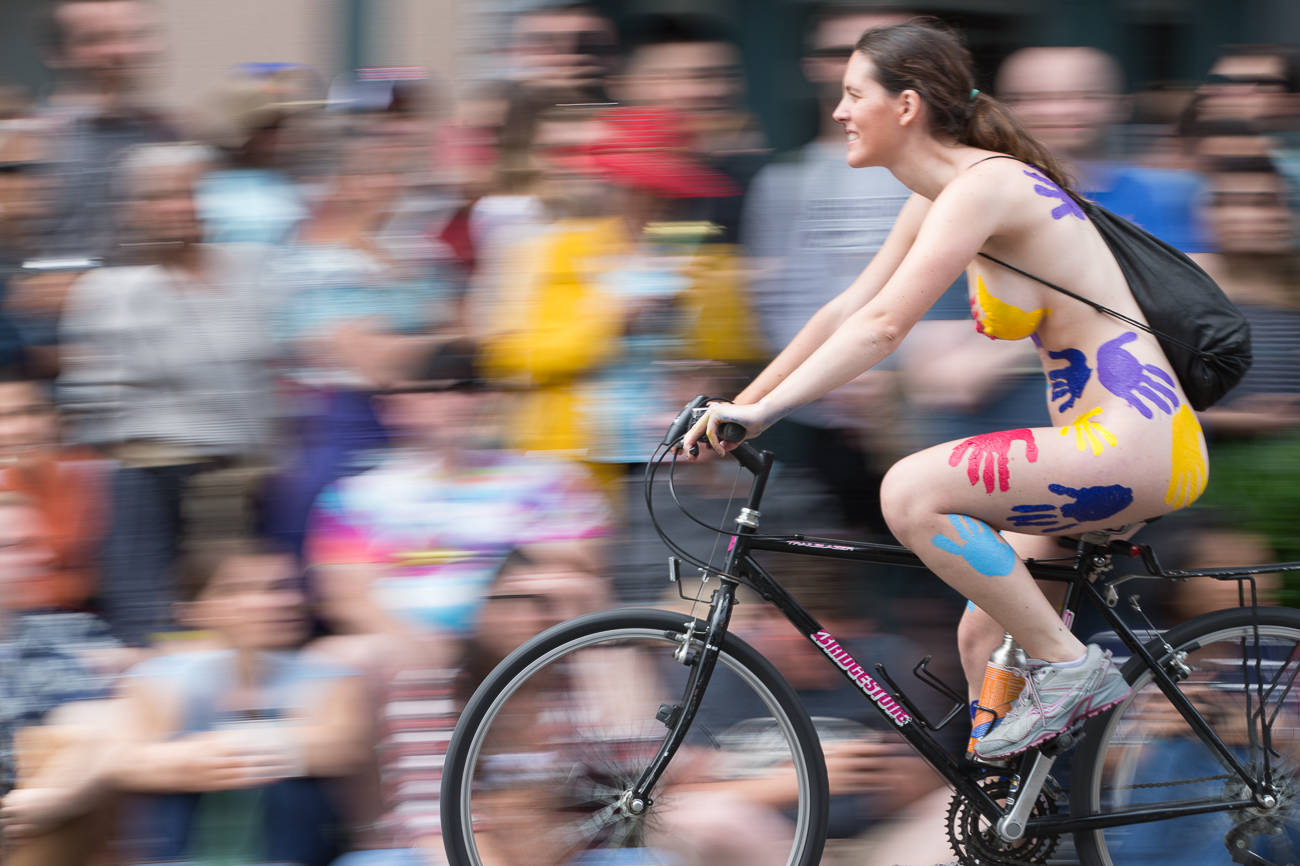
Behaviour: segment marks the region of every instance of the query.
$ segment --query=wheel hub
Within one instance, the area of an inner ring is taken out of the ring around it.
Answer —
[[[1253,795],[1248,786],[1239,779],[1229,779],[1225,786],[1224,796],[1236,799],[1254,798],[1255,804],[1236,813],[1234,826],[1229,835],[1236,844],[1248,837],[1280,834],[1300,817],[1297,813],[1295,766],[1281,761],[1271,762],[1272,784],[1270,789]],[[1246,768],[1251,775],[1262,772],[1262,767],[1251,765]]]

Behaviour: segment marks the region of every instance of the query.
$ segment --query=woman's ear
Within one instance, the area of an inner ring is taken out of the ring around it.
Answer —
[[[918,92],[914,90],[908,89],[902,91],[897,98],[897,116],[900,126],[907,126],[912,124],[921,113],[923,106],[923,102]]]

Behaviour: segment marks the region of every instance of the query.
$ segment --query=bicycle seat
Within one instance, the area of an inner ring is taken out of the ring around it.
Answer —
[[[1074,548],[1080,540],[1099,546],[1107,546],[1112,542],[1118,540],[1122,541],[1131,539],[1137,532],[1161,516],[1137,521],[1120,527],[1094,530],[1069,536],[1058,536],[1058,543],[1065,547]]]

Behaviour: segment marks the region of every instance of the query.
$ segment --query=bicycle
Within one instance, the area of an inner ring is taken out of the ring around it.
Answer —
[[[698,397],[679,414],[647,468],[645,482],[650,518],[671,550],[670,579],[679,582],[682,560],[700,567],[703,581],[717,580],[704,618],[656,609],[617,609],[558,624],[515,649],[478,687],[459,720],[443,765],[442,818],[445,849],[452,866],[603,866],[607,864],[678,864],[671,838],[702,815],[699,803],[727,804],[732,793],[757,783],[779,792],[781,838],[762,847],[787,866],[815,866],[821,857],[827,820],[828,782],[818,731],[792,688],[760,653],[728,629],[741,585],[781,612],[954,790],[947,815],[949,842],[962,865],[1047,863],[1062,836],[1072,833],[1077,857],[1089,866],[1188,861],[1188,849],[1227,863],[1300,863],[1300,818],[1296,766],[1300,758],[1300,700],[1292,691],[1300,666],[1300,610],[1259,605],[1255,574],[1300,570],[1300,561],[1239,568],[1167,571],[1150,548],[1103,532],[1085,533],[1065,560],[1028,560],[1033,576],[1067,584],[1061,614],[1072,627],[1084,600],[1099,611],[1131,658],[1122,669],[1134,692],[1122,704],[1003,764],[969,761],[946,750],[934,734],[968,711],[965,694],[927,671],[928,655],[912,672],[955,704],[938,722],[926,716],[883,666],[863,666],[754,559],[754,552],[772,552],[924,568],[915,554],[903,547],[800,535],[759,535],[760,508],[774,456],[745,442],[730,453],[753,477],[720,569],[694,557],[662,532],[652,506],[656,475],[708,398]],[[1237,582],[1239,607],[1206,613],[1162,632],[1153,627],[1134,594],[1128,601],[1146,627],[1133,629],[1118,612],[1121,585],[1137,578],[1167,580],[1202,578]],[[1069,797],[1051,774],[1055,761],[1074,748]],[[1148,574],[1116,575],[1112,557],[1135,556]],[[720,828],[695,826],[694,832],[707,843]],[[737,700],[751,715],[735,725]]]

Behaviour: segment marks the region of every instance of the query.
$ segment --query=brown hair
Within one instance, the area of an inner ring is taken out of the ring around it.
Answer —
[[[179,558],[175,568],[175,585],[178,602],[194,602],[201,598],[222,568],[229,562],[235,559],[278,556],[288,556],[289,552],[265,540],[240,536],[207,538],[194,544]]]
[[[935,135],[946,135],[962,144],[1007,154],[1037,168],[1064,190],[1072,188],[1072,180],[1055,157],[1026,131],[1002,103],[990,96],[976,90],[971,55],[957,35],[935,18],[917,18],[904,23],[870,29],[857,42],[854,49],[873,63],[876,81],[893,95],[908,90],[916,91],[929,107],[931,130]]]

